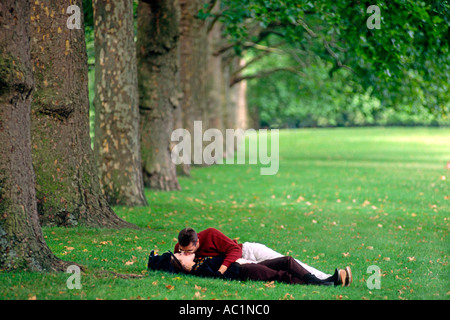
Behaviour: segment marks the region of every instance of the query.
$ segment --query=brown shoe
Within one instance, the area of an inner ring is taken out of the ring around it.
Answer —
[[[345,269],[346,275],[346,286],[350,286],[350,285],[352,282],[352,274],[351,269],[348,265]]]
[[[339,269],[339,278],[341,286],[347,286],[347,274],[346,270]]]

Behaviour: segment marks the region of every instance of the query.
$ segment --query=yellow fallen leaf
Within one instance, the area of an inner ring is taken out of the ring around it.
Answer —
[[[283,298],[283,300],[289,300],[287,299],[292,300],[296,299],[290,294],[290,293],[286,293]]]
[[[125,262],[125,265],[131,265],[135,263],[136,261],[137,263],[137,258],[134,256],[131,257],[133,258],[129,261]]]
[[[196,291],[194,295],[195,298],[199,299],[203,299],[205,296],[204,294],[203,297],[199,291]]]

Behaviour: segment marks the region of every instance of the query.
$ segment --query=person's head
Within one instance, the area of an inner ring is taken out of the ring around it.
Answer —
[[[185,272],[183,267],[179,260],[178,260],[170,250],[165,253],[160,255],[155,252],[155,250],[152,250],[149,256],[148,265],[148,270],[158,270],[170,272],[175,273]]]
[[[166,271],[172,273],[189,273],[192,269],[195,264],[194,260],[195,256],[194,254],[183,254],[179,253],[173,254],[170,250],[163,254],[159,255],[152,250],[149,257],[148,264],[148,270],[157,270]]]
[[[184,273],[190,273],[192,269],[195,264],[194,260],[195,256],[195,254],[191,253],[189,254],[175,253],[173,259],[172,263],[175,267],[177,269]],[[181,271],[180,269],[181,266]]]
[[[181,253],[188,255],[194,253],[195,253],[199,246],[199,241],[198,236],[195,230],[191,228],[184,228],[184,229],[180,231],[178,237],[179,249]]]

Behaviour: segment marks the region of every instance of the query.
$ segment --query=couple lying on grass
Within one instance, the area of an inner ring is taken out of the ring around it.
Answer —
[[[205,277],[221,278],[231,280],[277,281],[292,284],[349,286],[352,281],[352,274],[350,268],[336,269],[333,275],[324,273],[289,256],[284,256],[278,253],[262,244],[249,242],[240,244],[226,236],[217,229],[209,228],[198,233],[191,228],[185,228],[179,232],[178,241],[172,254],[171,250],[159,256],[153,250],[148,259],[148,270],[161,270],[176,273],[182,273]]]

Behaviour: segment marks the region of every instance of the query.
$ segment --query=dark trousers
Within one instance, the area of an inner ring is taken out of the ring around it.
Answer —
[[[259,263],[241,264],[240,280],[273,281],[278,281],[293,284],[306,284],[308,276],[310,273],[293,259],[292,257],[288,256],[263,261]]]

